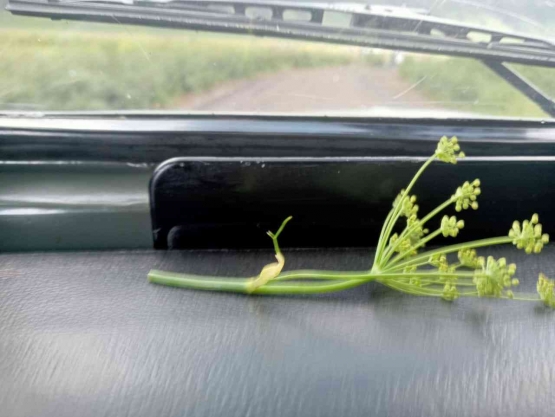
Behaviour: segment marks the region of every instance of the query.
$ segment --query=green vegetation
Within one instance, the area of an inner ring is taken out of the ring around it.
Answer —
[[[545,93],[552,98],[555,98],[555,70],[550,68],[545,68],[528,66],[524,65],[515,65],[510,66],[516,70],[520,73],[526,78],[531,81]]]
[[[404,293],[420,296],[439,297],[449,301],[462,297],[482,297],[521,300],[525,301],[538,300],[550,307],[555,307],[555,282],[540,273],[537,285],[538,295],[515,294],[512,289],[520,283],[515,277],[516,265],[507,263],[506,258],[499,258],[478,256],[476,249],[501,244],[512,244],[528,254],[541,252],[545,244],[549,243],[549,236],[544,233],[537,214],[532,215],[531,220],[515,221],[504,236],[444,246],[431,250],[424,250],[425,246],[436,237],[455,238],[465,226],[464,221],[452,216],[444,215],[435,230],[428,229],[435,217],[448,208],[454,208],[456,212],[478,208],[477,198],[481,195],[480,180],[468,181],[461,185],[445,202],[423,217],[419,217],[419,207],[416,203],[416,196],[410,194],[412,188],[428,166],[435,162],[455,164],[466,155],[461,151],[456,136],[450,139],[444,136],[440,140],[434,153],[420,168],[405,190],[401,190],[384,222],[371,267],[364,271],[342,271],[300,270],[281,272],[285,265],[285,258],[279,247],[278,238],[291,217],[287,218],[275,234],[268,232],[274,246],[277,262],[264,266],[258,276],[247,278],[206,277],[194,275],[154,270],[148,274],[149,281],[160,285],[215,291],[237,292],[248,294],[307,294],[340,291],[374,281]],[[394,230],[400,219],[404,219],[404,228],[395,234]]]
[[[171,109],[178,98],[188,93],[202,91],[228,80],[249,78],[262,73],[294,68],[339,65],[362,59],[355,48],[340,48],[336,46],[240,36],[226,36],[201,33],[112,26],[111,32],[77,30],[59,30],[60,26],[47,21],[50,29],[38,28],[14,29],[0,30],[0,109],[75,110]]]
[[[17,17],[0,11],[0,110],[89,110],[172,109],[179,108],[182,98],[187,94],[205,91],[226,81],[251,78],[261,74],[296,68],[343,65],[349,63],[380,65],[391,59],[390,53],[361,54],[361,48],[235,35],[80,22],[50,21],[46,19]],[[447,109],[489,115],[520,117],[547,117],[540,108],[478,61],[468,59],[439,57],[410,54],[399,67],[400,76],[417,87],[413,89],[429,100],[428,108]],[[518,70],[550,95],[555,98],[555,70],[515,65]]]
[[[521,117],[545,117],[546,115],[538,106],[509,84],[478,61],[460,58],[447,58],[410,56],[401,65],[399,69],[400,75],[412,83],[419,83],[418,90],[434,101],[438,101],[439,107],[490,115]],[[519,65],[514,67],[523,75],[541,88],[549,95],[555,98],[555,71],[551,69],[532,67]]]

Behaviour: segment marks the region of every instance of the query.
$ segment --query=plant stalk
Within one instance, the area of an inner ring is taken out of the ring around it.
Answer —
[[[262,294],[308,294],[322,292],[331,292],[345,290],[375,280],[386,284],[391,280],[408,277],[437,278],[454,278],[473,275],[470,273],[443,273],[431,271],[416,271],[410,274],[402,273],[376,273],[343,271],[333,272],[328,271],[306,270],[291,271],[281,274],[267,284],[249,292],[249,285],[253,278],[227,278],[178,273],[155,270],[151,270],[148,275],[149,282],[161,285],[202,290]],[[314,282],[286,282],[292,280],[306,280],[313,279],[320,281]]]

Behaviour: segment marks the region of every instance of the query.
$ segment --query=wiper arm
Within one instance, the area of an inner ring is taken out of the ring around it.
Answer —
[[[62,19],[95,21],[120,24],[131,24],[256,35],[305,40],[431,54],[435,54],[479,59],[538,104],[555,118],[555,103],[537,88],[503,64],[516,63],[555,68],[555,44],[549,40],[510,32],[496,31],[411,12],[391,13],[368,6],[347,6],[339,4],[327,4],[278,1],[203,0],[30,0],[9,0],[7,9],[14,14]],[[341,13],[347,22],[339,26],[326,19],[328,13]],[[248,17],[253,13],[264,11],[265,17]]]
[[[170,0],[166,1],[100,0],[69,0],[63,1],[35,0],[9,0],[7,9],[15,14],[47,17],[57,19],[86,20],[225,32],[242,33],[267,36],[290,38],[417,52],[468,57],[551,67],[555,67],[555,45],[548,40],[460,24],[446,20],[418,14],[397,14],[378,12],[363,7],[355,9],[339,5],[274,1],[267,2],[227,0]],[[326,13],[343,13],[349,20],[348,24],[340,27],[331,25],[325,19]],[[255,9],[265,9],[271,18],[248,18],[248,12]],[[304,12],[308,18],[304,20],[293,19],[291,12]]]
[[[546,113],[555,118],[555,102],[530,81],[523,77],[516,71],[508,67],[501,62],[484,60],[484,64],[490,68],[494,72],[516,88],[534,102]]]

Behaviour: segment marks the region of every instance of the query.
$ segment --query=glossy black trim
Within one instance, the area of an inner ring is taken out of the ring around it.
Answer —
[[[48,161],[67,160],[145,163],[159,163],[175,156],[304,156],[309,157],[332,156],[428,156],[439,137],[456,135],[464,142],[467,153],[474,156],[555,156],[555,121],[545,121],[492,119],[416,119],[260,116],[218,115],[189,115],[122,114],[112,117],[83,113],[70,116],[64,114],[32,117],[18,117],[6,115],[0,118],[0,154],[3,161]]]
[[[148,212],[148,175],[144,175],[153,165],[174,157],[327,157],[426,157],[432,152],[439,137],[444,135],[458,135],[468,155],[486,157],[532,158],[538,160],[555,156],[555,123],[526,120],[516,121],[500,119],[410,119],[212,115],[197,115],[142,113],[84,113],[29,116],[0,115],[0,163],[2,207],[6,208],[4,199],[10,197],[10,211],[2,213],[0,229],[5,231],[1,250],[33,250],[150,247],[150,227]],[[131,181],[141,193],[144,209],[126,215],[110,206],[100,207],[95,198],[89,199],[84,207],[67,206],[66,198],[75,188],[75,177],[86,166],[97,167],[81,177],[80,196],[93,191],[112,195],[116,201],[128,194]],[[64,209],[64,214],[36,213],[37,204],[45,198],[56,203],[55,210]],[[110,166],[130,165],[129,182],[116,172],[112,175]],[[503,179],[504,169],[497,169],[487,173],[494,181]],[[257,229],[256,234],[266,246],[264,232]],[[49,177],[40,174],[49,171]],[[527,211],[535,210],[532,204]]]
[[[372,246],[376,244],[384,220],[396,195],[407,185],[425,158],[410,157],[249,158],[175,158],[160,165],[154,173],[149,186],[154,247],[158,249],[214,248],[268,248],[266,231],[275,229],[283,219],[290,215],[295,218],[281,242],[286,246],[310,247]],[[555,157],[480,157],[460,161],[456,166],[440,162],[431,165],[413,189],[423,213],[427,213],[449,198],[464,181],[482,178],[483,192],[479,199],[480,209],[476,214],[471,209],[456,215],[466,221],[464,240],[506,235],[514,220],[529,219],[534,212],[543,217],[555,212]],[[434,219],[426,225],[432,230],[439,228],[439,219]],[[440,215],[455,213],[452,207]]]

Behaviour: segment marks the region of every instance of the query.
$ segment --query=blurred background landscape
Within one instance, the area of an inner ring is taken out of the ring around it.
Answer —
[[[436,113],[440,111],[467,114],[519,117],[547,117],[541,109],[479,62],[467,59],[409,54],[299,41],[175,30],[18,17],[4,11],[6,0],[0,0],[0,110],[34,111],[111,110],[159,110],[269,113],[298,113],[372,115],[394,115],[409,111]],[[527,0],[504,1],[486,0],[481,2],[424,0],[411,2],[385,0],[379,3],[422,8],[433,15],[490,28],[521,32],[552,39],[555,26],[555,2]],[[555,70],[517,65],[519,71],[550,95],[555,98]]]

